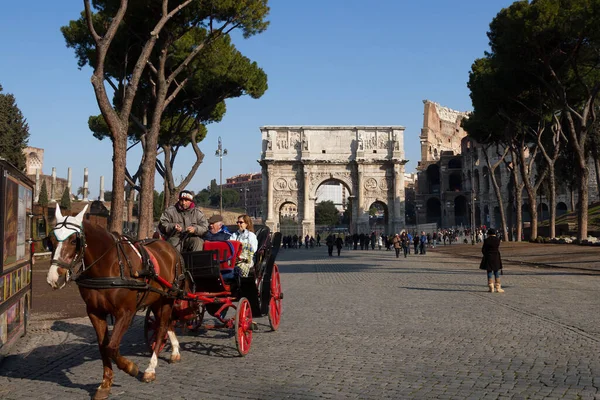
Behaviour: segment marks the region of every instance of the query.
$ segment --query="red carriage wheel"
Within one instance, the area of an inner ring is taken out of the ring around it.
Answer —
[[[283,295],[281,291],[280,275],[278,270],[278,266],[274,263],[270,281],[270,296],[268,316],[269,318],[269,323],[273,331],[276,331],[279,327],[282,309],[282,301]]]
[[[252,339],[252,313],[250,304],[247,298],[243,297],[239,300],[236,311],[235,322],[235,338],[237,350],[242,357],[249,353]]]
[[[153,353],[155,348],[159,326],[159,322],[151,308],[148,308],[144,324],[144,334],[147,347],[151,354]],[[163,350],[167,342],[168,335],[165,331],[165,336],[159,352]]]

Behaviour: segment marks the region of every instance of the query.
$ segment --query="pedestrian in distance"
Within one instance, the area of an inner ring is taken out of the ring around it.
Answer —
[[[499,276],[502,269],[502,262],[500,252],[499,253],[500,239],[497,237],[495,229],[490,228],[487,233],[487,237],[484,241],[482,248],[482,252],[483,256],[479,268],[487,271],[488,283],[488,291],[492,293],[495,291],[502,294],[504,291],[501,286],[500,278]]]
[[[333,255],[333,249],[335,240],[333,234],[329,234],[326,239],[326,245],[328,249],[328,255],[331,256]]]
[[[408,236],[406,232],[407,231],[403,231],[400,236],[402,251],[403,249],[404,258],[407,258],[407,254],[409,250],[411,242],[408,240]]]
[[[395,252],[396,258],[399,258],[399,256],[401,248],[401,240],[399,234],[396,234],[392,240],[392,242]]]
[[[428,241],[427,236],[424,231],[421,233],[420,242],[420,254],[425,255],[426,253],[426,248]]]
[[[340,256],[341,250],[343,246],[343,240],[339,234],[335,240],[335,245],[337,249],[337,253],[339,257]]]

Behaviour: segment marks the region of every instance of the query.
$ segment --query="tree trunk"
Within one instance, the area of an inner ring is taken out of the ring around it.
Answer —
[[[145,159],[142,165],[140,201],[139,205],[140,211],[140,216],[138,236],[139,239],[145,238],[152,235],[153,221],[153,203],[155,175],[157,157],[158,141],[158,137],[160,133],[162,114],[166,105],[165,101],[167,93],[168,87],[164,77],[164,73],[166,58],[166,50],[162,49],[159,64],[156,98],[150,128],[147,133],[143,146],[144,155]]]
[[[596,180],[597,190],[599,190],[600,192],[600,159],[596,157],[594,160],[594,163],[596,175]],[[597,150],[594,152],[597,153]]]
[[[550,190],[549,207],[550,211],[549,232],[549,238],[556,238],[556,187],[554,163],[548,166],[549,177],[550,181]]]
[[[123,217],[125,204],[124,197],[125,194],[124,189],[126,161],[127,138],[126,134],[120,134],[113,138],[113,171],[112,188],[111,207],[110,218],[108,226],[108,230],[112,232],[122,233],[123,225]]]
[[[127,221],[128,229],[131,230],[133,219],[134,198],[135,194],[135,190],[130,186],[128,186],[127,191]]]
[[[528,165],[526,161],[525,151],[525,147],[521,144],[519,151],[519,164],[521,172],[521,177],[528,195],[531,220],[530,225],[530,235],[529,240],[533,240],[537,238],[537,229],[538,225],[537,220],[537,205],[536,194],[537,190],[531,183],[530,178],[531,174]]]
[[[501,218],[501,223],[503,234],[503,240],[506,241],[508,237],[507,232],[506,220],[504,206],[501,191],[497,182],[495,174],[495,170],[503,162],[508,150],[506,147],[504,153],[501,157],[498,162],[492,165],[490,162],[489,157],[487,152],[489,148],[483,147],[484,153],[488,167],[490,171],[491,180],[493,185],[497,200]]]
[[[588,197],[589,193],[588,189],[589,171],[587,165],[584,164],[583,166],[580,165],[579,181],[578,196],[579,194],[578,203],[578,231],[577,238],[580,243],[583,240],[587,239],[588,225]]]
[[[517,237],[517,242],[521,242],[523,233],[522,218],[522,192],[523,184],[519,184],[515,192],[516,212],[516,219],[517,229],[516,233]],[[517,172],[515,169],[514,173],[516,174]]]

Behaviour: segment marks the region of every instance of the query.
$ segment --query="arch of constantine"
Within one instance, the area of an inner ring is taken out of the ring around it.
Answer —
[[[370,233],[369,210],[372,204],[379,203],[386,212],[386,233],[399,232],[405,225],[404,165],[405,165],[403,141],[405,127],[399,126],[265,126],[260,128],[262,135],[262,151],[260,161],[263,179],[263,213],[266,217],[266,225],[276,232],[280,227],[280,218],[286,207],[291,205],[297,213],[303,235],[315,235],[315,206],[318,201],[317,190],[324,183],[334,181],[343,185],[348,194],[348,204],[351,209],[350,232],[355,233]]]

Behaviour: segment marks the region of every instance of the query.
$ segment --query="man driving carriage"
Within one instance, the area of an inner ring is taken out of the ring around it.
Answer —
[[[204,241],[202,237],[208,230],[208,222],[203,212],[196,208],[193,202],[193,196],[190,191],[184,190],[180,192],[178,202],[173,206],[167,208],[160,218],[159,226],[159,230],[171,244],[183,252],[202,250]],[[184,243],[180,243],[182,239]]]

